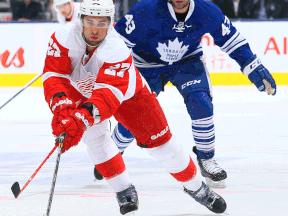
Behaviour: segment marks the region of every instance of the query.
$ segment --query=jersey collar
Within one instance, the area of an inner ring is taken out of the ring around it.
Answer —
[[[185,19],[185,22],[190,18],[194,11],[195,5],[195,4],[194,0],[190,0],[189,10],[187,15]],[[171,4],[167,2],[168,8],[171,15],[173,19],[177,22],[179,21],[177,20],[175,12],[173,8],[172,4]]]

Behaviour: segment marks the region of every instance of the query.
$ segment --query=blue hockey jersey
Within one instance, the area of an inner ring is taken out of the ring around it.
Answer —
[[[209,1],[199,0],[190,0],[190,4],[188,13],[184,21],[178,21],[176,17],[175,13],[171,4],[164,0],[142,0],[134,5],[131,11],[129,12],[117,22],[115,28],[121,36],[128,47],[132,48],[132,53],[136,66],[140,68],[146,68],[159,67],[167,65],[171,65],[175,62],[191,56],[199,56],[203,55],[202,45],[200,43],[203,35],[209,33],[214,39],[215,44],[217,45],[232,58],[236,60],[241,67],[246,63],[253,60],[253,54],[246,40],[237,30],[230,21],[215,4]]]

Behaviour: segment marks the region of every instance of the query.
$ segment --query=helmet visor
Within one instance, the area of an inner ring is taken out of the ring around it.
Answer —
[[[98,28],[108,28],[110,23],[107,19],[107,21],[105,20],[97,20],[86,18],[87,19],[82,19],[82,23],[84,27],[88,27],[91,28],[93,27]]]

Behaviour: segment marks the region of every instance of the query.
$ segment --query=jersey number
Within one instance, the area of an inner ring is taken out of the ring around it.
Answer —
[[[123,78],[124,76],[124,72],[130,68],[130,63],[124,63],[120,64],[114,65],[104,71],[104,74],[115,76],[117,76]]]
[[[229,35],[231,33],[230,26],[230,21],[226,15],[225,18],[223,25],[222,23],[222,36]]]
[[[56,43],[55,43],[53,39],[52,38],[49,42],[49,48],[48,46],[47,56],[61,57],[60,56],[60,50]]]
[[[133,19],[133,15],[131,15],[127,14],[126,16],[125,14],[126,21],[127,19],[126,24],[126,28],[125,30],[127,34],[130,34],[135,28],[135,24]]]

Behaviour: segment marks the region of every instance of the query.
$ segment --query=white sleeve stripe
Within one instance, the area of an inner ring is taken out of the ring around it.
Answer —
[[[131,42],[123,36],[121,35],[120,34],[121,39],[125,42],[128,47],[130,47],[130,48],[135,46],[136,44]]]
[[[235,46],[230,50],[228,50],[230,51],[226,53],[229,55],[230,54],[238,48],[242,46],[243,46],[243,45],[248,43],[245,39],[244,41]]]
[[[233,46],[230,46],[228,50],[227,48],[225,51],[227,53],[236,46],[241,43],[247,40],[245,39],[242,40],[237,42],[238,43],[233,43]]]
[[[221,47],[219,48],[224,49],[229,45],[231,44],[229,43],[231,43],[235,40],[236,36],[237,38],[240,33],[237,31],[236,31],[234,35]]]
[[[238,37],[239,39],[240,33],[238,33],[236,37],[233,37],[235,38],[231,41],[229,41],[231,42],[224,47],[221,47],[221,50],[224,51],[228,49],[230,48],[228,47],[231,47],[235,42],[236,40],[237,42]]]
[[[183,57],[182,59],[184,59],[188,57],[193,56],[200,52],[203,52],[202,46],[198,48],[193,52]]]
[[[120,104],[123,102],[124,96],[122,92],[120,90],[113,86],[106,84],[100,83],[96,83],[93,90],[101,89],[106,88],[108,88],[115,96],[118,100]]]
[[[70,75],[66,75],[52,72],[49,72],[45,73],[42,77],[42,82],[46,81],[48,78],[53,77],[59,77],[68,79],[70,81],[71,76]]]
[[[148,63],[144,64],[146,63],[140,63],[136,61],[134,62],[136,67],[139,68],[137,67],[142,68],[154,68],[166,66],[167,65],[162,64],[158,64]]]
[[[226,48],[222,49],[222,51],[227,52],[239,43],[247,39],[240,34],[239,35],[231,44],[229,44]]]

